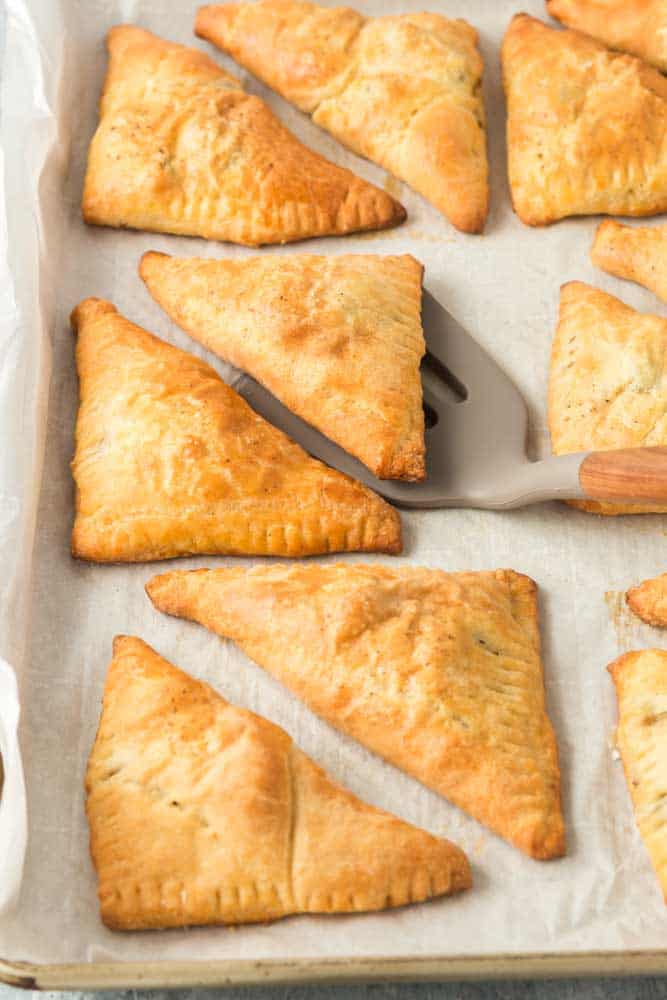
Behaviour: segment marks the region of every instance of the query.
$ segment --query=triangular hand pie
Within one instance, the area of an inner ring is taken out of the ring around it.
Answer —
[[[83,199],[83,216],[88,223],[204,237],[253,245],[384,228],[404,220],[406,211],[386,193],[306,148],[284,127],[261,98],[245,93],[239,83],[202,52],[163,40],[140,28],[121,24],[108,34],[110,62],[100,106],[100,122],[90,147]]]
[[[512,571],[453,573],[404,566],[397,569],[376,565],[282,565],[244,570],[227,569],[168,573],[151,579],[146,589],[157,609],[197,622],[238,643],[249,656],[282,682],[320,716],[447,798],[531,856],[548,859],[564,853],[564,828],[560,802],[560,778],[555,737],[545,709],[535,584],[528,578]]]
[[[425,476],[424,427],[420,363],[425,347],[420,318],[422,266],[413,258],[366,255],[317,256],[285,255],[227,260],[180,259],[152,252],[143,256],[139,270],[152,295],[179,325],[209,349],[256,378],[293,411],[365,463],[378,477],[417,480]]]
[[[605,220],[598,227],[591,250],[591,260],[596,266],[613,275],[639,283],[655,293],[659,297],[667,303],[667,225],[655,226],[639,226],[633,227],[621,224],[613,220]]]
[[[72,469],[77,488],[76,513],[72,539],[73,555],[95,561],[142,561],[194,554],[298,555],[357,550],[398,552],[401,547],[400,521],[395,510],[362,485],[309,457],[298,445],[259,416],[204,361],[163,342],[121,316],[111,303],[88,298],[73,311],[72,323],[77,335],[77,360],[81,398],[76,431],[76,448]]]
[[[667,572],[657,577],[646,580],[636,587],[629,589],[626,595],[627,602],[632,611],[648,624],[655,627],[667,628]]]
[[[223,49],[355,152],[385,167],[433,203],[456,227],[465,232],[482,231],[488,210],[488,172],[485,143],[485,124],[481,85],[483,65],[474,28],[462,20],[451,20],[435,12],[366,18],[348,7],[324,7],[302,0],[260,0],[256,3],[227,3],[199,8],[195,32]]]
[[[620,752],[638,827],[661,886],[664,898],[667,903],[667,797],[665,793],[667,785],[667,650],[648,649],[637,652],[629,652],[611,663],[608,668],[614,680],[618,702],[619,721],[615,740]]]
[[[639,313],[614,297],[581,282],[569,282],[561,288],[559,320],[552,349],[549,388],[549,423],[553,452],[557,455],[593,450],[601,451],[619,448],[667,445],[667,320],[658,316]],[[580,509],[600,514],[665,513],[667,506],[656,504],[623,504],[594,501],[567,501]]]
[[[509,178],[514,207],[521,220],[530,225],[544,225],[567,216],[593,214],[649,215],[667,211],[667,80],[658,71],[632,56],[613,53],[591,38],[575,31],[554,29],[523,13],[513,17],[502,46],[503,75],[508,107],[507,137]]]
[[[663,71],[667,71],[667,3],[663,0],[546,0],[549,14],[571,28],[576,29],[595,38],[612,48],[628,52],[653,64]]]
[[[460,849],[366,804],[332,781],[280,728],[250,712],[230,705],[211,688],[177,669],[136,637],[117,637],[106,683],[101,720],[86,774],[87,809],[102,919],[112,929],[127,930],[265,921],[297,913],[328,913],[376,910],[417,902],[468,888],[472,884],[468,861]]]

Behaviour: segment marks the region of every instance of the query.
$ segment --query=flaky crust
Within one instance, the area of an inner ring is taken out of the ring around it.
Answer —
[[[99,730],[88,763],[86,783],[91,852],[97,875],[102,920],[112,929],[127,930],[267,921],[295,913],[327,913],[375,910],[412,903],[471,887],[470,867],[464,853],[448,841],[436,838],[360,801],[333,781],[302,752],[282,729],[247,711],[232,706],[209,687],[172,666],[138,638],[117,637],[106,683]]]
[[[594,40],[575,31],[553,29],[526,14],[515,15],[506,33],[502,48],[503,75],[508,107],[507,137],[509,177],[514,209],[525,224],[541,226],[570,215],[594,214],[649,215],[667,211],[667,80],[656,70],[634,57],[613,53]]]
[[[162,611],[198,622],[221,635],[233,639],[252,658],[282,682],[319,715],[447,798],[528,854],[542,859],[563,855],[565,847],[556,741],[545,708],[535,586],[531,579],[510,571],[453,574],[405,566],[394,569],[378,565],[282,565],[264,568],[169,573],[153,578],[146,587],[151,600]]]
[[[548,13],[569,27],[583,32],[597,39],[612,48],[630,53],[651,63],[663,71],[667,71],[667,0],[547,0]]]
[[[475,30],[463,20],[451,20],[435,12],[366,18],[348,7],[324,7],[301,0],[261,0],[257,3],[227,3],[199,8],[195,32],[223,49],[351,149],[381,165],[426,197],[462,232],[481,232],[488,212],[488,173],[481,82],[483,67]]]
[[[180,259],[152,252],[143,256],[139,271],[154,298],[181,327],[212,351],[259,380],[290,409],[362,461],[379,477],[418,480],[425,477],[424,424],[420,364],[425,348],[420,318],[422,267],[412,256],[386,257],[371,255],[312,256],[286,255],[228,260]]]
[[[244,92],[238,81],[197,50],[167,42],[139,28],[121,24],[107,35],[110,61],[100,106],[100,123],[90,146],[83,198],[83,216],[88,223],[197,236],[245,244],[282,243],[299,239],[393,226],[406,218],[403,207],[382,191],[306,148],[285,128],[261,99]]]
[[[557,455],[591,450],[602,451],[616,448],[667,445],[667,320],[657,316],[639,313],[612,296],[581,282],[570,282],[561,288],[559,320],[552,348],[549,387],[548,416],[553,452]],[[665,505],[621,504],[593,501],[569,501],[580,509],[601,514],[666,513]]]
[[[657,577],[646,580],[639,585],[628,590],[626,594],[626,600],[632,611],[648,624],[655,627],[667,628],[667,572]]]
[[[644,226],[633,227],[621,224],[613,220],[605,220],[598,227],[591,250],[591,260],[596,266],[613,275],[639,283],[655,293],[659,297],[667,303],[667,225],[654,227]]]
[[[616,743],[620,752],[638,827],[661,886],[664,898],[667,903],[667,833],[665,789],[667,785],[667,650],[649,649],[623,655],[610,664],[608,668],[614,681],[618,700],[619,722],[616,734]]]
[[[72,324],[77,334],[77,362],[80,384],[80,404],[76,429],[76,448],[72,469],[77,488],[72,554],[92,561],[144,561],[192,554],[299,555],[348,550],[401,551],[400,523],[396,512],[368,489],[308,456],[300,447],[258,415],[202,360],[163,342],[121,316],[111,303],[88,298],[73,311]]]

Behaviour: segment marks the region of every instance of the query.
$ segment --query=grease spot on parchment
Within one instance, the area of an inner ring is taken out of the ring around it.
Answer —
[[[625,600],[625,593],[621,591],[607,591],[604,596],[610,615],[610,619],[616,633],[619,648],[624,651],[629,651],[637,642],[637,620],[628,607]]]
[[[354,239],[357,240],[370,241],[382,239],[386,240],[391,239],[396,239],[400,236],[405,236],[405,232],[404,227],[400,226],[393,230],[371,230],[366,232],[354,233]]]
[[[454,243],[456,238],[452,235],[448,235],[440,233],[431,233],[408,225],[404,230],[405,236],[416,241],[431,243]]]

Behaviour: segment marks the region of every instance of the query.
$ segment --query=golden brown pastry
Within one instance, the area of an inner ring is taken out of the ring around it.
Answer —
[[[240,84],[202,52],[163,40],[140,28],[122,24],[108,33],[110,62],[100,106],[100,123],[90,146],[83,198],[83,216],[88,223],[197,236],[252,245],[285,242],[306,238],[393,226],[405,219],[404,208],[382,191],[306,148],[285,128],[261,99],[244,92]]]
[[[563,855],[565,847],[556,741],[545,708],[535,583],[514,571],[452,573],[405,566],[285,564],[244,570],[227,569],[169,573],[152,578],[146,589],[156,609],[197,622],[238,643],[244,651],[303,700],[315,713],[447,798],[531,856],[544,859]]]
[[[110,302],[87,298],[72,313],[72,325],[78,335],[77,358],[81,398],[76,430],[76,448],[72,469],[77,489],[72,548],[74,556],[100,562],[136,562],[193,554],[298,555],[357,550],[399,552],[402,546],[398,514],[370,490],[308,456],[300,447],[258,415],[203,361],[163,342],[121,316]]]
[[[590,35],[612,48],[628,52],[653,64],[663,71],[667,71],[667,0],[547,0],[548,13],[566,25]]]
[[[602,451],[616,448],[667,445],[667,320],[653,315],[639,313],[614,297],[581,282],[571,282],[562,286],[559,319],[552,350],[549,389],[548,417],[553,451],[556,455],[588,451]],[[606,515],[667,512],[667,507],[656,504],[623,504],[594,501],[567,501],[580,509]]]
[[[154,298],[181,327],[212,351],[258,379],[289,408],[366,464],[380,478],[419,480],[425,477],[424,424],[420,364],[425,348],[420,318],[422,267],[412,256],[341,255],[329,256],[286,255],[228,260],[179,259],[151,251],[143,256],[139,271]]]
[[[613,53],[592,39],[575,31],[554,29],[523,13],[513,17],[502,46],[503,75],[508,107],[507,137],[509,178],[514,208],[523,222],[530,225],[544,225],[567,216],[598,213],[637,216],[657,214],[667,210],[667,79],[647,64],[631,56]]]
[[[614,681],[618,700],[619,720],[616,736],[639,830],[659,880],[666,903],[667,901],[667,798],[665,791],[667,784],[667,650],[649,649],[623,655],[610,664],[608,668]]]
[[[626,595],[627,602],[632,611],[648,624],[655,627],[667,628],[667,572],[657,577],[646,580],[639,585],[629,590]]]
[[[228,704],[215,690],[175,668],[137,637],[117,637],[105,688],[100,725],[86,771],[87,809],[102,919],[112,929],[127,930],[265,921],[296,913],[326,913],[376,910],[417,902],[471,887],[469,862],[459,848],[366,804],[332,781],[280,728],[252,713]]]
[[[639,283],[655,293],[659,297],[667,303],[667,225],[652,227],[644,226],[630,227],[611,220],[605,220],[598,227],[591,250],[591,260],[596,266],[613,275]]]
[[[257,3],[227,3],[199,8],[195,32],[223,49],[349,148],[386,168],[433,203],[456,227],[465,232],[481,232],[488,212],[488,173],[481,82],[483,67],[475,30],[463,20],[451,20],[434,12],[367,18],[347,7],[323,7],[305,0],[261,0]]]

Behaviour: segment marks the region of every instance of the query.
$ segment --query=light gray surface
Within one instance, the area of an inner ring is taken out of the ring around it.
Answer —
[[[589,998],[593,1000],[656,1000],[667,996],[667,979],[644,978],[631,980],[567,980],[551,982],[507,982],[392,985],[384,984],[363,986],[236,989],[225,990],[225,1000],[307,1000],[393,1000],[449,998],[460,1000],[545,1000]],[[192,1000],[196,997],[211,997],[222,991],[179,990],[174,992],[158,991],[125,991],[107,995],[118,999],[139,1000],[144,996],[174,998],[181,1000]],[[53,994],[19,990],[0,985],[0,1000],[18,1000],[32,996],[37,1000],[44,997],[93,997],[95,994]],[[4,4],[0,1],[0,73],[4,49]]]
[[[413,1000],[581,1000],[656,1000],[667,996],[667,980],[653,979],[624,980],[614,979],[609,981],[591,980],[565,980],[549,982],[511,982],[379,985],[353,986],[285,987],[253,989],[235,989],[224,992],[225,1000],[405,1000],[409,997]],[[104,995],[119,1000],[141,1000],[143,996],[156,1000],[194,1000],[198,997],[208,1000],[223,991],[180,990],[172,992],[160,991],[128,991]],[[0,986],[0,1000],[21,1000],[30,997],[40,1000],[47,997],[62,998],[68,994],[28,992]],[[70,994],[84,1000],[95,997],[92,993]]]

